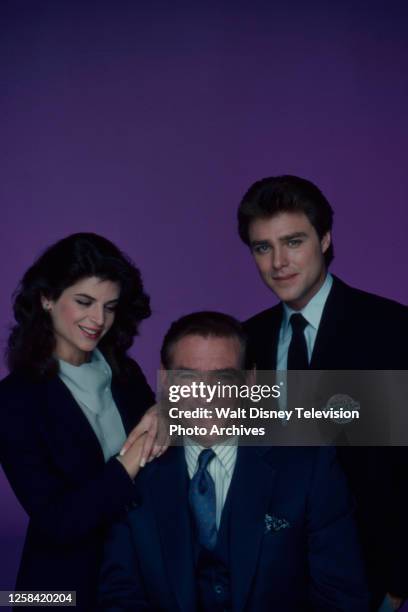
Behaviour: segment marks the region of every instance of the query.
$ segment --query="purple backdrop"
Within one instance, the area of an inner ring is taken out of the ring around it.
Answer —
[[[408,292],[405,279],[408,181],[406,167],[408,89],[407,8],[406,2],[266,2],[140,3],[2,2],[0,23],[2,180],[0,186],[2,208],[0,338],[3,349],[11,319],[10,296],[25,269],[46,245],[74,231],[93,231],[106,235],[129,253],[142,270],[146,287],[152,298],[153,316],[145,322],[133,352],[154,385],[161,336],[174,318],[193,310],[207,308],[224,310],[243,318],[274,302],[258,278],[247,250],[236,237],[236,205],[250,182],[269,174],[294,173],[311,179],[321,187],[335,207],[335,261],[332,269],[351,284],[407,303]],[[21,547],[26,517],[1,475],[0,588],[12,588]]]

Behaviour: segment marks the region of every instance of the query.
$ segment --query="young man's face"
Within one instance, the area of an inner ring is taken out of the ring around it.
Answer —
[[[304,213],[295,213],[283,212],[271,217],[252,221],[249,227],[249,237],[251,250],[260,274],[264,282],[278,297],[282,301],[295,310],[301,310],[318,291],[323,284],[326,274],[324,255],[330,245],[331,237],[329,232],[320,239],[316,231]]]

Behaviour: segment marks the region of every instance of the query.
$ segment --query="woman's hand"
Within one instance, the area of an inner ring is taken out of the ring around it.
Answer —
[[[143,445],[141,450],[140,463],[141,468],[148,462],[159,456],[167,450],[170,440],[168,431],[168,420],[159,404],[156,404],[148,409],[136,427],[132,430],[120,452],[120,457],[124,457],[130,450],[135,442],[139,442],[140,437],[143,436]]]
[[[147,434],[143,432],[138,438],[134,440],[131,446],[125,454],[117,456],[117,460],[122,464],[132,479],[135,478],[141,466],[141,461],[143,449]]]

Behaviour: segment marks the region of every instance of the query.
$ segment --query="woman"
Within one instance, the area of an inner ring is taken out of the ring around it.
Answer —
[[[15,325],[9,338],[7,355],[10,375],[0,383],[0,459],[11,486],[30,519],[16,586],[16,590],[37,591],[76,591],[77,609],[89,611],[95,609],[94,600],[104,530],[117,515],[138,501],[133,481],[147,451],[143,446],[147,428],[154,435],[155,415],[146,415],[131,435],[133,443],[123,456],[117,456],[130,432],[146,410],[154,404],[154,396],[138,365],[126,355],[141,321],[150,315],[149,298],[144,292],[139,271],[119,249],[105,238],[92,233],[79,233],[67,237],[48,248],[24,275],[14,301]]]

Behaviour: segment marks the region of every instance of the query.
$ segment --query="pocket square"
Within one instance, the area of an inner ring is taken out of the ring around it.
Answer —
[[[283,529],[290,527],[290,523],[284,518],[280,518],[276,516],[265,514],[264,520],[265,530],[265,534],[272,531],[277,532]]]

